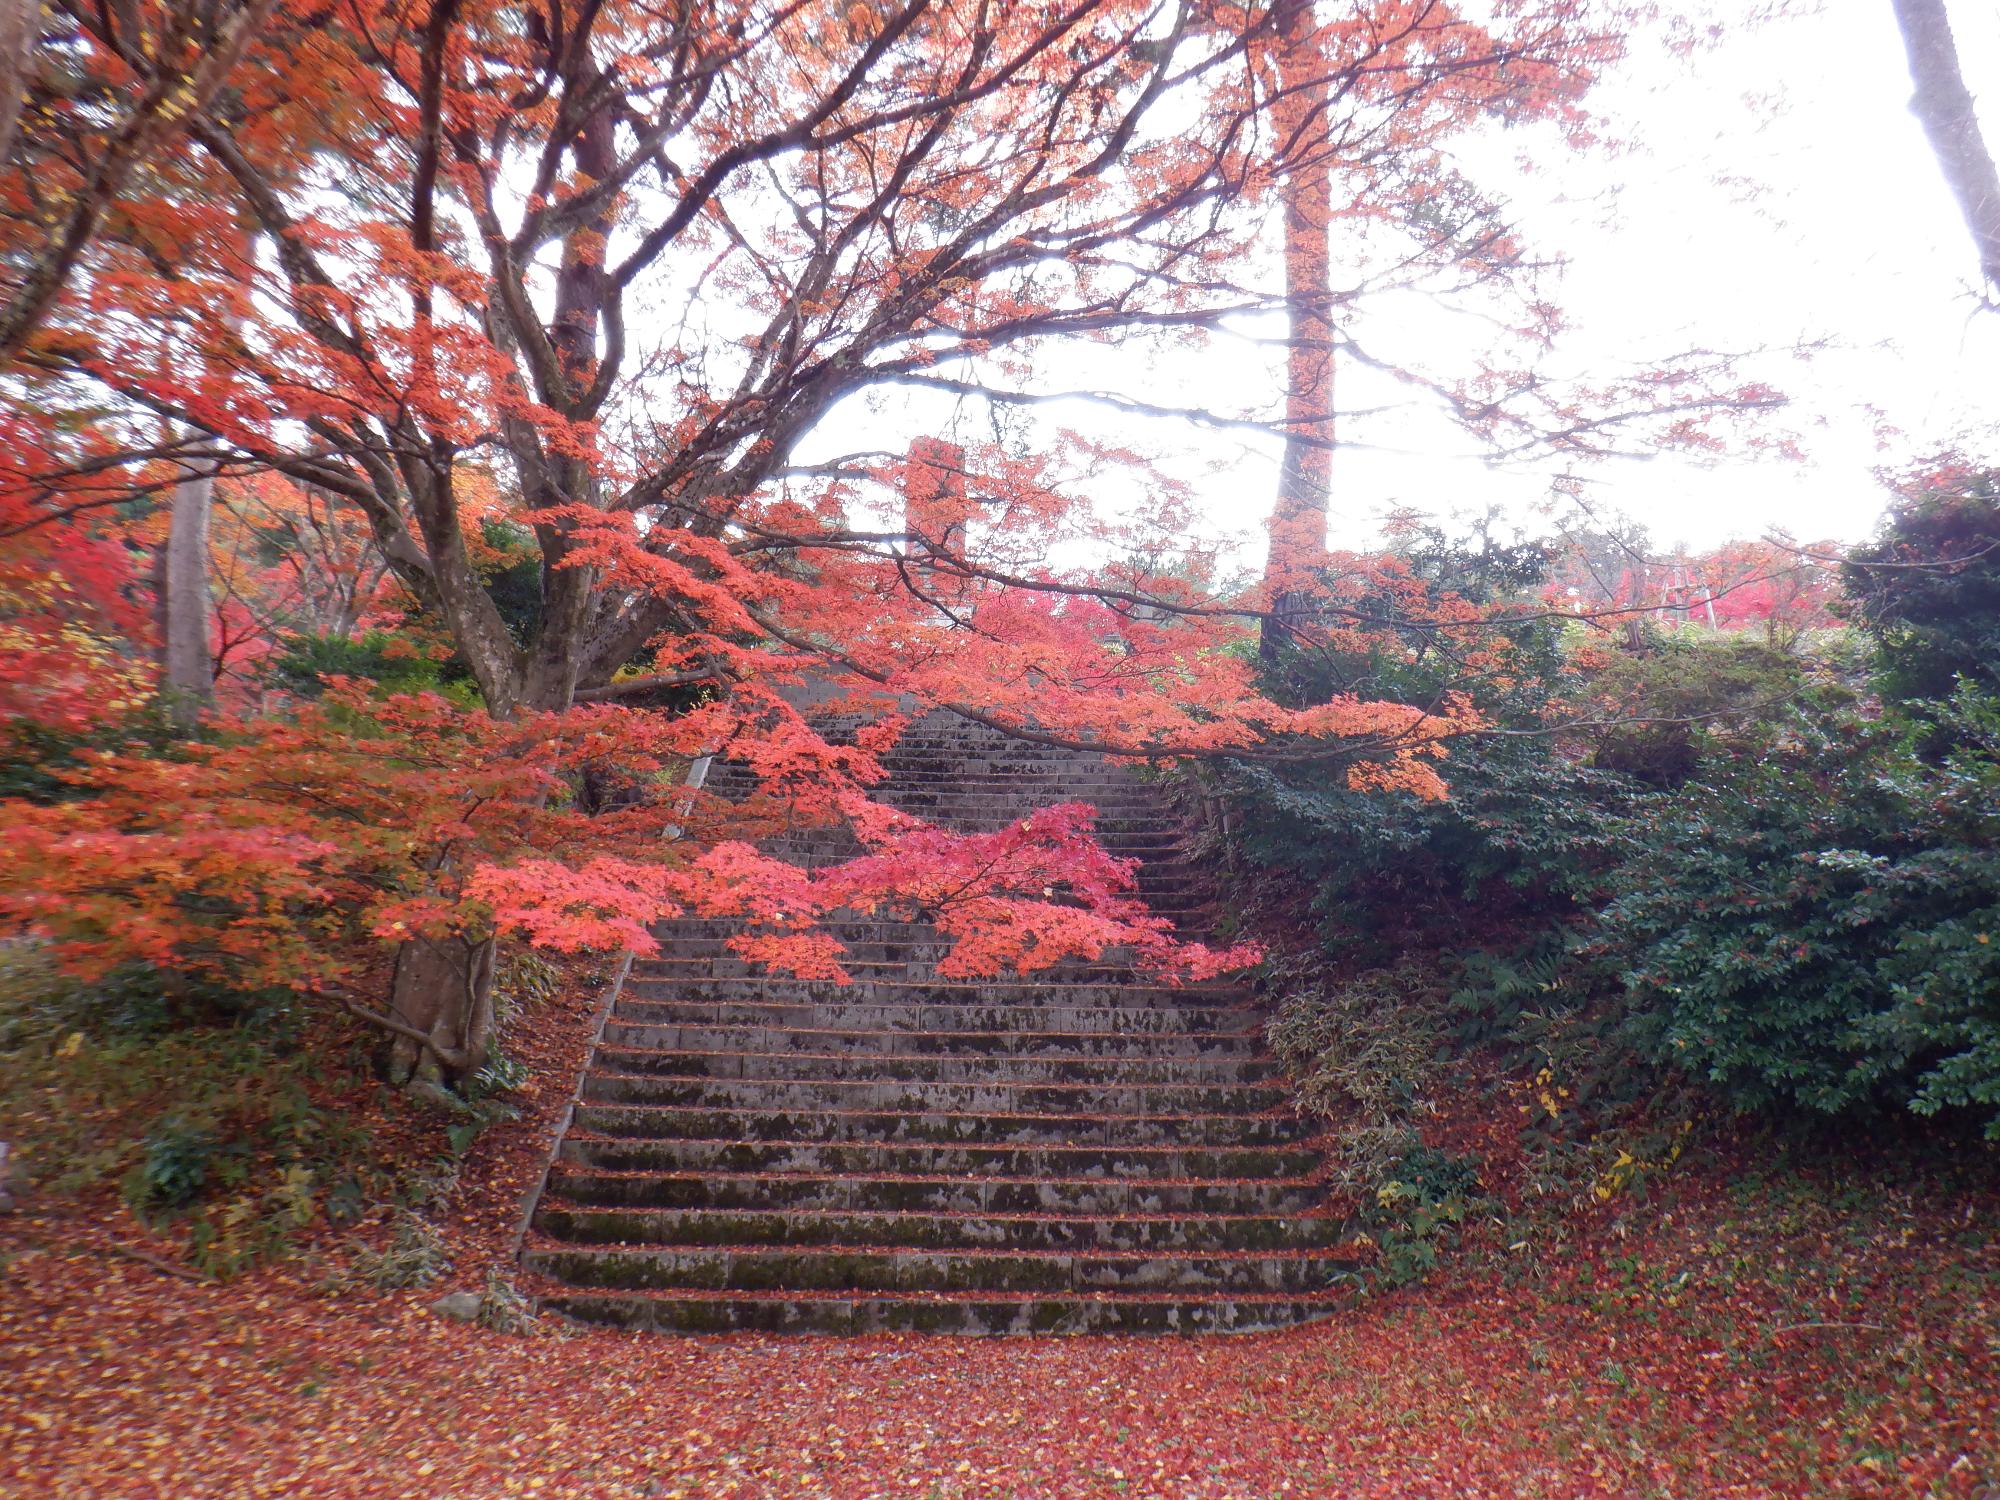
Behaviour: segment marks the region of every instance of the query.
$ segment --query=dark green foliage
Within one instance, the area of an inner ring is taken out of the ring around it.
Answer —
[[[185,1030],[231,1025],[258,1045],[282,1051],[292,1046],[294,995],[284,990],[242,991],[190,980],[186,976],[148,965],[128,965],[89,985],[61,979],[40,986],[24,985],[0,1001],[0,1049],[37,1037],[77,1035],[95,1045],[140,1043]]]
[[[1334,649],[1288,652],[1280,665],[1285,687],[1298,702],[1323,702],[1340,692],[1428,707],[1448,691],[1467,695],[1496,732],[1455,741],[1439,768],[1452,790],[1448,801],[1349,789],[1342,765],[1317,765],[1279,771],[1233,763],[1223,774],[1240,848],[1254,863],[1293,872],[1311,885],[1330,940],[1381,958],[1416,930],[1442,923],[1462,932],[1466,908],[1476,906],[1484,923],[1563,915],[1594,899],[1601,872],[1620,850],[1618,819],[1642,789],[1621,775],[1577,763],[1546,729],[1578,682],[1567,663],[1559,626],[1525,605],[1520,618],[1470,629],[1448,624],[1449,607],[1422,621],[1386,587],[1350,605],[1381,628],[1338,638]],[[1514,598],[1539,581],[1548,557],[1539,545],[1504,546],[1485,534],[1457,544],[1432,529],[1406,535],[1402,565],[1430,605]]]
[[[1458,1242],[1462,1225],[1487,1204],[1477,1162],[1422,1143],[1412,1132],[1357,1217],[1359,1226],[1376,1242],[1381,1256],[1365,1279],[1384,1290],[1421,1281],[1436,1268],[1441,1253]]]
[[[1912,749],[1931,726],[1844,714],[1796,714],[1762,757],[1731,763],[1711,783],[1690,787],[1648,819],[1649,846],[1619,874],[1623,893],[1605,910],[1602,948],[1625,972],[1628,1038],[1659,1065],[1685,1070],[1741,1109],[1798,1109],[1825,1114],[1890,1105],[1925,1113],[1968,1108],[2000,1134],[2000,704],[1963,692],[1942,720],[1960,746],[1940,765],[1929,764]]]
[[[117,1183],[136,1212],[185,1223],[196,1266],[222,1276],[286,1251],[321,1214],[349,1224],[381,1189],[375,1144],[351,1107],[366,1070],[359,1047],[345,1056],[309,1032],[310,1015],[291,994],[229,995],[194,990],[172,976],[137,967],[94,986],[63,977],[33,944],[0,947],[0,1138],[10,1141],[30,1192],[62,1197]]]
[[[63,732],[21,717],[0,727],[0,798],[15,798],[37,803],[52,803],[76,798],[80,792],[63,774],[79,765],[83,756],[95,749],[139,750],[162,755],[178,736],[160,712],[153,706],[130,715],[115,724],[80,734]]]
[[[384,693],[408,693],[436,689],[440,680],[440,664],[410,648],[408,642],[387,631],[371,630],[356,638],[298,635],[289,639],[286,650],[271,667],[271,685],[301,697],[318,697],[327,677],[346,677],[377,683]]]
[[[1639,649],[1620,652],[1591,682],[1590,693],[1602,719],[1617,721],[1587,732],[1590,763],[1601,770],[1620,773],[1651,788],[1672,790],[1694,778],[1706,763],[1731,753],[1741,741],[1760,739],[1762,727],[1814,686],[1806,663],[1751,638],[1643,631]]]
[[[1636,788],[1619,776],[1575,765],[1545,740],[1507,739],[1462,743],[1448,768],[1452,797],[1442,802],[1348,789],[1340,778],[1234,767],[1228,783],[1238,809],[1240,849],[1257,864],[1286,869],[1311,882],[1331,940],[1351,944],[1375,935],[1392,940],[1411,927],[1459,922],[1465,905],[1478,905],[1487,920],[1522,914],[1566,912],[1596,890],[1603,868],[1621,849],[1622,833],[1615,813],[1635,800]]]
[[[1841,568],[1851,618],[1877,641],[1883,696],[1899,701],[1947,699],[1960,676],[1987,693],[2000,688],[2000,474],[1987,471],[1934,476],[1926,483],[1906,487],[1892,504],[1874,542],[1854,551]]]
[[[488,593],[517,646],[525,645],[539,636],[543,604],[542,558],[533,534],[527,527],[491,515],[481,520],[482,539],[498,556],[481,567],[480,572]]]
[[[1368,1136],[1372,1178],[1386,1178],[1397,1135],[1418,1123],[1396,1080],[1409,1072],[1377,1039],[1430,1034],[1519,1080],[1531,1156],[1574,1160],[1567,1189],[1587,1203],[1625,1190],[1675,1160],[1702,1099],[1776,1120],[1945,1115],[2000,1135],[2000,696],[1978,685],[2000,672],[2000,534],[1992,475],[1907,497],[1849,577],[1860,593],[1853,611],[1879,642],[1880,696],[1833,641],[1829,657],[1810,663],[1736,636],[1642,633],[1617,652],[1566,654],[1537,624],[1499,625],[1512,647],[1502,657],[1461,653],[1434,627],[1374,632],[1374,644],[1285,660],[1286,683],[1306,699],[1351,690],[1422,705],[1448,684],[1466,688],[1498,733],[1459,740],[1445,764],[1449,802],[1349,791],[1339,767],[1279,772],[1234,766],[1226,778],[1239,854],[1307,885],[1327,938],[1377,971],[1287,1006],[1277,1029],[1310,1103],[1345,1105],[1349,1127]],[[1412,570],[1506,598],[1524,575],[1504,567],[1493,581],[1429,543]],[[1411,959],[1454,978],[1447,1004],[1405,980]],[[1668,721],[1550,731],[1589,718]],[[1385,992],[1401,989],[1426,1021],[1416,1027]],[[1946,567],[1884,565],[1956,558]]]
[[[211,1128],[171,1116],[154,1127],[144,1142],[144,1157],[127,1183],[126,1194],[135,1207],[173,1212],[190,1206],[216,1181],[226,1152],[241,1157],[241,1145],[226,1146]]]
[[[294,635],[270,669],[270,684],[302,697],[318,697],[330,675],[375,682],[385,694],[436,691],[477,698],[468,667],[455,655],[436,660],[423,646],[423,617],[413,614],[403,622],[417,631],[408,635],[378,628],[353,637]],[[516,645],[534,638],[539,629],[542,606],[542,563],[531,530],[503,519],[488,516],[481,521],[481,535],[490,555],[479,566],[483,582]]]
[[[1570,946],[1561,935],[1547,935],[1509,952],[1472,951],[1463,956],[1460,982],[1449,998],[1449,1009],[1456,1019],[1455,1038],[1462,1047],[1496,1043],[1505,1047],[1518,1047],[1552,1018],[1569,1014],[1584,993],[1575,978]]]
[[[0,798],[17,798],[45,804],[60,801],[71,792],[60,773],[77,765],[77,752],[87,745],[81,738],[59,732],[24,719],[7,727],[0,739]]]
[[[1480,607],[1523,595],[1544,583],[1557,552],[1552,544],[1542,540],[1502,541],[1493,534],[1501,513],[1492,510],[1477,523],[1468,537],[1458,537],[1431,523],[1396,527],[1396,553],[1417,577],[1426,581],[1436,593],[1449,593]]]

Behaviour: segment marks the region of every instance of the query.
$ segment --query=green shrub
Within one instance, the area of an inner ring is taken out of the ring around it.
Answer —
[[[1442,1252],[1458,1244],[1464,1223],[1488,1205],[1477,1162],[1424,1144],[1412,1134],[1374,1188],[1357,1219],[1378,1247],[1379,1258],[1369,1279],[1376,1286],[1385,1289],[1419,1282],[1436,1269]]]
[[[1904,483],[1873,542],[1852,552],[1840,570],[1849,596],[1847,614],[1876,640],[1883,695],[1899,702],[1948,700],[1961,676],[1979,692],[2000,691],[2000,473],[1954,469]]]
[[[1603,911],[1602,953],[1621,968],[1629,996],[1624,1036],[1654,1061],[1703,1080],[1740,1110],[1803,1109],[1825,1115],[1889,1105],[1925,1114],[1969,1110],[2000,1138],[2000,701],[1963,691],[1936,722],[1798,714],[1764,756],[1736,763],[1712,785],[1691,786],[1648,821],[1649,847],[1622,872],[1623,894]],[[1942,764],[1929,764],[1913,748],[1943,727],[1959,745]]]
[[[301,697],[318,697],[324,690],[326,677],[347,677],[378,683],[383,693],[409,693],[434,690],[440,685],[440,664],[412,648],[408,641],[387,631],[371,630],[358,637],[295,635],[287,639],[285,651],[269,667],[272,685]]]
[[[228,1149],[211,1127],[196,1125],[178,1117],[169,1117],[154,1128],[144,1141],[144,1156],[126,1184],[126,1196],[136,1209],[174,1211],[190,1206],[217,1179]]]
[[[427,1286],[447,1272],[450,1262],[441,1233],[429,1221],[409,1210],[398,1210],[393,1217],[389,1241],[379,1249],[365,1245],[355,1245],[345,1270],[331,1281],[329,1289],[337,1292],[356,1285],[385,1290]]]
[[[260,1262],[281,1259],[293,1251],[295,1234],[311,1225],[319,1215],[318,1175],[307,1165],[297,1163],[280,1170],[267,1188],[245,1192],[227,1201],[206,1207],[191,1220],[188,1246],[193,1264],[208,1274],[226,1278]]]
[[[1267,1034],[1274,1053],[1287,1065],[1301,1107],[1338,1125],[1337,1182],[1354,1191],[1376,1182],[1406,1145],[1414,1119],[1430,1112],[1429,1087],[1440,1059],[1444,1037],[1435,1017],[1440,984],[1434,973],[1413,962],[1336,979],[1327,977],[1313,959],[1280,964],[1266,983],[1282,997]]]
[[[1768,725],[1811,692],[1826,698],[1831,685],[1815,681],[1810,665],[1759,640],[1692,630],[1668,632],[1641,631],[1641,649],[1620,651],[1590,677],[1586,691],[1594,716],[1605,722],[1584,734],[1590,764],[1655,789],[1671,790],[1699,778],[1724,758],[1763,741]]]
[[[1574,765],[1546,741],[1506,738],[1460,742],[1446,768],[1452,794],[1446,802],[1423,801],[1407,795],[1349,790],[1341,775],[1236,767],[1229,774],[1239,852],[1255,864],[1284,870],[1310,886],[1329,941],[1375,957],[1408,940],[1411,930],[1447,925],[1463,931],[1464,911],[1476,907],[1485,923],[1572,911],[1599,891],[1604,871],[1623,850],[1618,811],[1632,803],[1638,790],[1622,777]]]
[[[135,1212],[183,1226],[194,1265],[219,1276],[291,1250],[303,1232],[323,1221],[348,1224],[390,1187],[371,1134],[341,1103],[339,1088],[371,1088],[359,1048],[340,1050],[309,1030],[293,995],[221,995],[190,990],[174,976],[136,967],[94,987],[66,979],[32,943],[0,947],[0,1136],[14,1148],[24,1187],[38,1196],[69,1197],[116,1182]]]

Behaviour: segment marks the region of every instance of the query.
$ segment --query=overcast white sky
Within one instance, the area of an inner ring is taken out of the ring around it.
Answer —
[[[1646,154],[1592,168],[1614,183],[1616,219],[1599,230],[1585,224],[1550,235],[1573,254],[1565,297],[1583,345],[1606,356],[1690,343],[1727,348],[1825,338],[1836,346],[1810,364],[1777,364],[1771,375],[1796,401],[1780,419],[1803,433],[1810,462],[1727,460],[1705,468],[1671,458],[1607,468],[1593,488],[1618,507],[1649,522],[1657,541],[1705,543],[1773,527],[1803,538],[1855,539],[1873,525],[1883,499],[1873,474],[1954,442],[1990,451],[2000,372],[2000,316],[1973,313],[1971,251],[1958,214],[1907,104],[1911,87],[1889,0],[1827,0],[1819,14],[1741,32],[1691,63],[1639,58],[1604,100],[1636,123]],[[2000,8],[1985,0],[1954,0],[1951,10],[1971,88],[2000,101]],[[1398,479],[1370,471],[1368,488],[1394,493]],[[1899,430],[1879,447],[1876,410]],[[1547,210],[1553,221],[1588,211],[1579,203]],[[1720,185],[1725,174],[1749,181],[1755,192]],[[1988,134],[2000,128],[1989,107]]]
[[[1368,547],[1386,513],[1405,508],[1447,516],[1502,505],[1527,531],[1543,530],[1552,475],[1579,472],[1594,506],[1643,521],[1659,550],[1781,532],[1805,541],[1857,541],[1873,527],[1885,500],[1876,471],[1902,468],[1946,446],[2000,458],[2000,313],[1976,312],[1973,257],[1960,218],[1907,103],[1911,87],[1889,0],[1825,0],[1819,12],[1739,30],[1693,59],[1643,51],[1603,84],[1595,102],[1636,150],[1620,155],[1549,158],[1537,174],[1481,173],[1485,187],[1508,194],[1532,249],[1569,261],[1555,294],[1572,322],[1558,370],[1612,374],[1691,347],[1738,350],[1827,342],[1809,363],[1784,355],[1752,368],[1791,397],[1790,407],[1765,419],[1804,445],[1804,462],[1746,451],[1713,459],[1671,454],[1584,469],[1543,461],[1496,467],[1422,403],[1349,367],[1340,376],[1342,409],[1394,398],[1402,411],[1344,423],[1335,472],[1334,543]],[[1240,563],[1256,567],[1275,484],[1276,442],[1191,432],[1177,424],[1124,422],[1097,406],[1066,403],[1037,417],[1182,456],[1216,529],[1241,538]],[[1174,404],[1216,407],[1281,396],[1277,349],[1224,339],[1203,353],[1135,367],[1132,352],[1067,348],[1043,388],[1117,388]],[[895,447],[916,429],[977,440],[991,431],[978,413],[893,390],[874,394],[833,425],[846,447],[863,434]],[[2000,3],[1952,0],[1952,17],[1972,90],[1988,83],[1987,134],[2000,144]],[[1467,329],[1407,296],[1367,315],[1443,372],[1463,365]],[[1518,142],[1502,135],[1489,144],[1493,160],[1510,164]]]
[[[1787,357],[1761,366],[1794,402],[1773,420],[1801,437],[1805,463],[1747,453],[1709,461],[1673,455],[1586,470],[1593,501],[1643,520],[1660,546],[1709,544],[1779,529],[1802,539],[1856,540],[1874,525],[1884,496],[1875,476],[1951,443],[1990,452],[2000,373],[2000,315],[1974,313],[1971,248],[1907,100],[1911,87],[1889,0],[1827,0],[1820,12],[1740,31],[1695,59],[1637,55],[1597,97],[1641,149],[1618,159],[1564,161],[1560,170],[1517,182],[1517,206],[1534,243],[1569,257],[1559,299],[1572,316],[1568,363],[1604,371],[1686,347],[1741,349],[1827,340],[1831,347],[1807,364]],[[1502,469],[1441,453],[1433,431],[1410,426],[1408,452],[1348,451],[1339,456],[1335,537],[1364,543],[1382,513],[1398,505],[1443,512],[1503,500],[1526,517],[1547,490],[1549,465]],[[1970,85],[2000,101],[2000,8],[1986,0],[1956,0],[1951,9]]]

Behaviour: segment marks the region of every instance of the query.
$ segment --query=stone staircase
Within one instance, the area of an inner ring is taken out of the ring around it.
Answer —
[[[543,1303],[574,1318],[667,1331],[1191,1332],[1279,1327],[1328,1312],[1338,1258],[1308,1128],[1293,1115],[1242,985],[1162,986],[1113,963],[1072,964],[1028,977],[955,984],[933,974],[946,947],[928,924],[855,920],[834,927],[852,954],[848,987],[759,976],[727,950],[728,925],[686,919],[661,926],[662,957],[637,962],[597,1045],[524,1249],[528,1268],[561,1285]],[[1100,808],[1100,836],[1113,853],[1141,859],[1145,898],[1191,933],[1202,930],[1201,873],[1180,856],[1178,823],[1152,787],[1102,758],[1029,745],[934,716],[916,725],[892,754],[880,799],[959,830],[992,829],[1050,801],[1088,800]],[[820,832],[766,843],[805,864],[859,852],[847,834]],[[749,791],[743,774],[721,766],[708,784],[728,796]]]

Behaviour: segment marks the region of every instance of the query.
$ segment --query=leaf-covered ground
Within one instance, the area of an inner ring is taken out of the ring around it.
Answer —
[[[646,1338],[603,1332],[509,1336],[431,1315],[432,1290],[325,1297],[299,1265],[222,1284],[193,1283],[108,1247],[114,1232],[73,1225],[55,1248],[48,1219],[13,1222],[0,1312],[0,1493],[24,1496],[1004,1496],[1984,1496],[2000,1481],[2000,1291],[1987,1215],[1830,1207],[1824,1194],[1762,1187],[1688,1196],[1642,1240],[1564,1259],[1553,1274],[1495,1275],[1382,1300],[1310,1329],[1235,1339],[966,1342],[914,1336],[822,1341]]]
[[[515,1121],[482,1134],[464,1159],[449,1210],[433,1212],[454,1260],[451,1276],[423,1289],[326,1292],[356,1231],[383,1237],[385,1222],[305,1241],[290,1258],[222,1282],[195,1277],[180,1258],[186,1235],[149,1232],[106,1184],[75,1198],[35,1190],[0,1220],[0,1496],[13,1497],[670,1497],[1237,1497],[1832,1497],[2000,1495],[2000,1206],[1991,1147],[1936,1173],[1863,1162],[1805,1170],[1690,1153],[1648,1204],[1624,1205],[1511,1254],[1501,1237],[1449,1262],[1444,1277],[1286,1334],[1207,1340],[671,1339],[553,1328],[521,1336],[445,1320],[428,1309],[446,1289],[477,1289],[505,1257],[524,1193],[540,1170],[587,1038],[592,988],[573,984],[509,1037],[534,1064]],[[1508,1197],[1517,1132],[1505,1101],[1441,1125]],[[13,1126],[38,1109],[66,1151],[90,1136],[48,1072],[14,1102]],[[129,1128],[129,1109],[106,1115],[101,1133]]]

